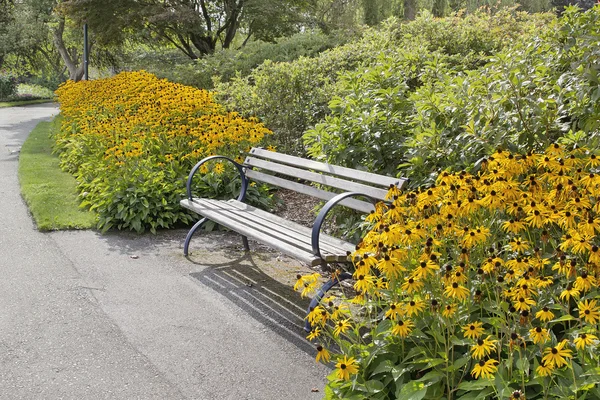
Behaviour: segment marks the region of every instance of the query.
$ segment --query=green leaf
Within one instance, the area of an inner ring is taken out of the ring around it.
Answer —
[[[425,396],[427,392],[427,385],[422,382],[415,381],[411,381],[401,386],[398,390],[397,389],[396,398],[404,400],[422,400]]]
[[[457,388],[460,390],[470,391],[475,390],[480,390],[487,387],[492,386],[493,386],[493,381],[492,381],[488,379],[479,379],[477,380],[469,381],[465,381],[460,383]]]

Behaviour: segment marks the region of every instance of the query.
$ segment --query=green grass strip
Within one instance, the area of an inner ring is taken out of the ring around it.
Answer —
[[[4,102],[0,102],[0,108],[7,107],[23,106],[24,105],[37,104],[53,102],[53,100],[51,99],[37,99],[35,100],[24,100],[14,101]]]
[[[31,133],[21,148],[19,160],[19,177],[22,195],[28,205],[39,230],[43,231],[73,229],[89,229],[96,226],[96,215],[92,212],[79,208],[79,201],[76,189],[76,181],[73,176],[60,169],[58,156],[52,154],[52,142],[50,135],[53,124],[58,122],[58,117],[52,122],[41,122]]]

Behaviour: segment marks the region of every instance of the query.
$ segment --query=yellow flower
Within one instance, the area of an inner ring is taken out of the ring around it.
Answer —
[[[419,291],[424,285],[424,283],[419,278],[409,277],[411,278],[406,278],[404,279],[404,283],[402,284],[401,289],[409,294]]]
[[[481,322],[476,321],[462,327],[463,332],[464,336],[469,338],[474,339],[478,338],[483,334],[484,330]]]
[[[573,340],[575,341],[573,341],[575,345],[577,350],[584,350],[586,346],[589,346],[594,344],[598,339],[595,335],[588,333],[581,333],[578,337]]]
[[[454,282],[450,285],[446,286],[444,293],[447,296],[451,298],[455,298],[462,301],[466,299],[470,293],[469,291],[470,290],[465,287],[460,285],[456,282]]]
[[[309,340],[313,340],[317,338],[321,335],[322,332],[321,328],[317,327],[316,327],[311,330],[311,332],[307,335],[307,339]]]
[[[534,305],[537,303],[535,301],[529,298],[524,297],[521,297],[517,298],[514,304],[514,307],[519,311],[527,310],[529,311],[530,310],[530,306]]]
[[[333,335],[337,338],[340,334],[344,333],[351,328],[350,319],[345,319],[347,320],[339,321],[337,322],[333,331]]]
[[[525,240],[521,238],[515,238],[510,241],[509,244],[513,252],[514,251],[519,252],[523,252],[529,249],[530,247],[529,243]]]
[[[386,318],[395,320],[398,317],[404,315],[404,309],[397,303],[390,303],[390,308],[386,311],[385,316]]]
[[[455,314],[456,310],[457,309],[455,305],[449,304],[445,306],[442,312],[442,315],[447,318],[451,318]]]
[[[536,375],[541,377],[545,377],[550,375],[554,369],[555,368],[553,364],[546,363],[544,360],[541,360],[538,367],[536,369]]]
[[[423,311],[425,308],[425,304],[423,301],[419,300],[415,301],[416,300],[412,300],[407,303],[404,304],[404,309],[406,314],[410,317],[414,315],[416,315]]]
[[[498,361],[491,359],[486,361],[480,360],[474,367],[471,373],[471,375],[477,379],[480,377],[489,379],[493,377],[493,375],[497,370],[497,365]]]
[[[331,357],[331,356],[327,349],[325,349],[322,345],[318,345],[317,348],[316,362],[318,362],[321,360],[325,363],[329,362]]]
[[[470,348],[474,358],[479,359],[483,358],[491,353],[495,346],[498,340],[489,339],[492,337],[488,335],[486,339],[478,339],[476,343]]]
[[[586,299],[586,300],[582,301],[578,303],[579,318],[583,319],[587,322],[591,324],[596,324],[600,318],[600,314],[599,310],[600,308],[596,306],[597,302],[595,299],[590,301]]]
[[[559,343],[554,347],[549,347],[544,349],[544,356],[542,360],[545,364],[549,364],[557,368],[561,368],[563,365],[567,365],[567,359],[572,358],[572,351],[564,348],[569,341],[565,339]]]
[[[554,319],[554,314],[550,311],[548,307],[544,307],[544,308],[536,313],[536,318],[540,319],[542,322],[546,322],[550,321]]]
[[[347,358],[347,355],[342,358],[338,358],[338,362],[336,365],[336,375],[338,379],[349,380],[351,375],[354,375],[358,373],[358,367],[356,361],[353,357]]]
[[[581,275],[577,277],[575,283],[574,282],[574,287],[578,290],[582,292],[586,292],[597,286],[597,281],[595,277],[591,275],[584,271]]]
[[[579,298],[580,296],[580,291],[569,284],[569,285],[566,289],[562,291],[559,297],[562,300],[564,300],[568,302],[571,298],[571,297],[575,298]]]
[[[550,340],[550,336],[547,328],[536,327],[529,330],[530,336],[534,344],[543,343],[544,343]]]
[[[358,291],[367,292],[371,291],[374,288],[375,284],[375,277],[371,275],[366,275],[360,274],[357,278],[356,282],[354,285],[354,289]]]
[[[403,338],[407,337],[408,335],[412,330],[414,326],[413,322],[408,319],[404,319],[406,320],[398,320],[392,329],[391,333],[400,337]]]

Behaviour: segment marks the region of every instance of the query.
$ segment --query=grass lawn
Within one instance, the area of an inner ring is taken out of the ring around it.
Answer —
[[[12,101],[0,102],[0,108],[27,105],[31,104],[48,103],[54,101],[51,99],[37,99],[33,100],[20,100]]]
[[[52,154],[50,134],[53,124],[60,122],[58,117],[52,122],[41,122],[31,133],[21,149],[19,160],[19,177],[22,195],[28,205],[39,230],[88,229],[95,227],[95,213],[80,209],[76,189],[76,182],[73,176],[60,170],[58,157]]]

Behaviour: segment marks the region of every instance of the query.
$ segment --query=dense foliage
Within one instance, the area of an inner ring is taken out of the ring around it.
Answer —
[[[76,176],[84,205],[99,213],[99,227],[105,230],[112,227],[140,231],[171,227],[178,222],[188,222],[191,218],[178,206],[185,189],[185,181],[192,166],[203,157],[218,154],[238,158],[241,152],[260,142],[269,131],[253,119],[247,120],[226,111],[213,100],[210,92],[168,82],[144,71],[118,74],[112,78],[74,83],[70,80],[57,90],[63,118],[61,129],[54,136],[62,167]],[[230,173],[222,162],[205,167],[195,184],[196,194],[208,197],[223,195],[231,197],[236,195],[240,181],[223,179]],[[251,187],[250,196],[255,198],[259,188]]]
[[[414,185],[432,182],[441,170],[473,167],[478,160],[499,146],[513,150],[540,150],[557,140],[589,143],[591,147],[598,145],[599,98],[597,61],[600,36],[600,7],[583,13],[570,8],[560,20],[550,23],[535,36],[526,35],[493,55],[488,63],[473,69],[463,67],[460,62],[439,51],[424,55],[418,44],[411,44],[400,50],[382,55],[370,69],[345,74],[342,80],[341,94],[330,103],[331,115],[305,135],[310,155],[334,163],[354,167],[365,164],[372,171],[394,174],[399,173],[412,179]]]
[[[359,93],[365,90],[370,91],[361,97],[379,103],[378,95],[383,97],[381,107],[392,106],[393,94],[398,94],[407,84],[406,90],[414,90],[422,84],[424,71],[436,63],[458,70],[469,70],[482,65],[488,57],[518,37],[527,38],[538,28],[552,18],[547,15],[532,15],[506,10],[494,15],[482,11],[466,16],[456,16],[444,19],[436,19],[426,12],[409,24],[392,19],[376,29],[366,30],[361,39],[326,51],[313,58],[304,57],[289,63],[265,62],[246,76],[239,77],[230,82],[217,85],[216,89],[220,100],[243,115],[259,117],[275,134],[272,138],[280,151],[303,154],[304,150],[301,137],[306,129],[323,120],[329,112],[328,104],[336,95],[342,95],[352,90]],[[347,77],[340,84],[339,75],[345,72],[352,76],[367,74],[364,80],[357,81]],[[354,99],[348,99],[348,108],[356,111],[356,116],[365,111],[350,104]],[[384,59],[398,64],[381,66]],[[313,150],[312,154],[322,157],[324,152]],[[377,81],[382,79],[389,88]],[[369,136],[378,131],[364,133]],[[384,119],[382,114],[374,119]]]
[[[313,57],[325,50],[342,44],[353,38],[353,34],[332,33],[328,35],[317,32],[307,32],[287,37],[281,38],[274,42],[253,41],[240,49],[223,49],[192,62],[182,61],[176,54],[164,52],[159,53],[149,52],[138,54],[130,61],[130,65],[136,65],[170,81],[205,89],[212,89],[214,80],[221,82],[228,82],[236,76],[248,76],[252,70],[267,60],[275,62],[287,62],[295,60],[301,57]]]
[[[0,71],[0,99],[6,99],[16,94],[17,88],[17,82],[16,77],[11,74],[6,72]]]
[[[392,188],[389,193],[390,205],[381,204],[366,218],[371,227],[353,255],[355,296],[325,299],[307,317],[313,328],[309,338],[318,341],[317,361],[330,362],[334,348],[340,348],[335,371],[329,376],[328,397],[348,399],[600,399],[598,344],[600,257],[599,243],[600,223],[600,153],[580,147],[570,151],[555,143],[543,153],[516,154],[500,149],[487,158],[479,174],[445,172],[439,175],[434,186],[405,193]],[[300,277],[296,286],[306,295],[317,286],[315,276]]]

